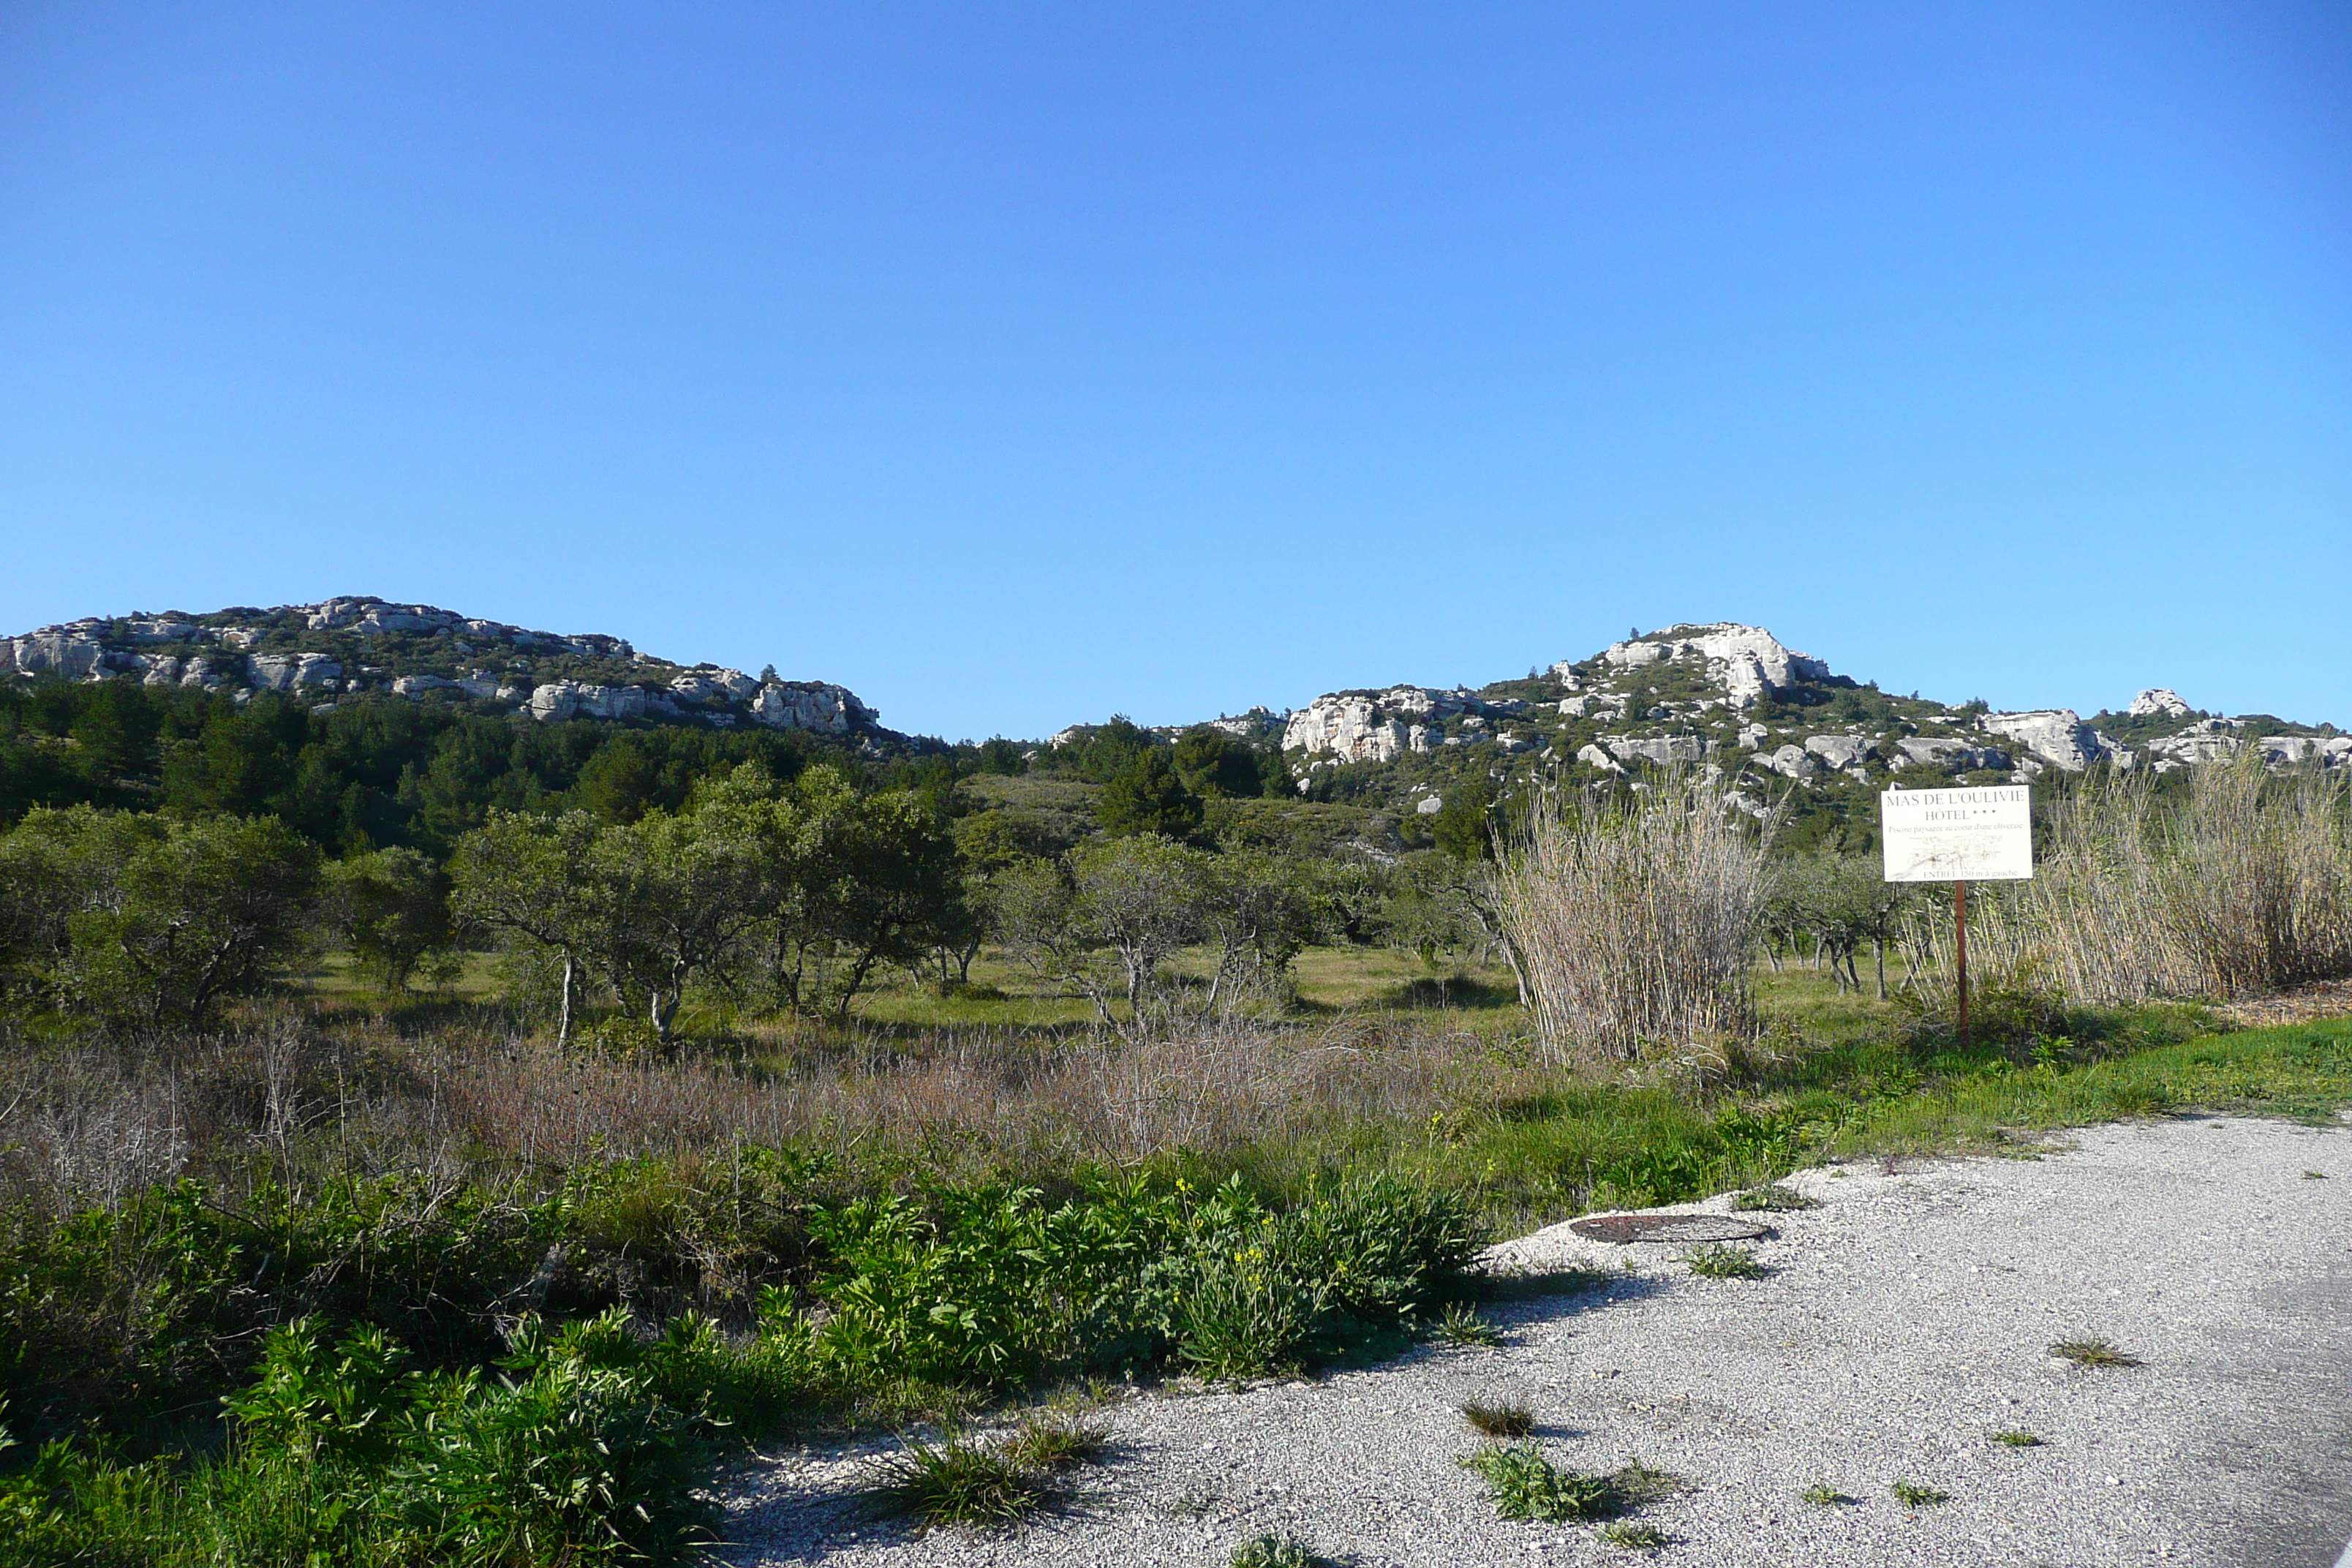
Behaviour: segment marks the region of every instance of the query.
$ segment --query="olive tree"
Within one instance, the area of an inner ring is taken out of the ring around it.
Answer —
[[[361,971],[388,991],[404,992],[418,968],[446,957],[455,939],[447,875],[428,858],[414,849],[395,847],[348,858],[325,867],[323,907],[327,923],[349,947]]]
[[[123,1026],[144,1029],[209,1025],[227,1000],[263,991],[303,945],[317,879],[317,850],[274,818],[224,817],[178,824],[82,809],[37,814],[12,836],[0,876],[12,907],[10,944],[19,965],[34,965],[59,1001]]]
[[[593,875],[592,859],[599,827],[589,813],[574,811],[553,818],[500,812],[460,840],[450,860],[454,910],[461,922],[516,944],[538,948],[554,955],[562,967],[557,1043],[569,1044],[576,996],[583,978],[611,946],[609,910]]]
[[[1058,862],[1035,861],[1009,872],[998,895],[1006,942],[1042,978],[1070,986],[1089,1000],[1103,1023],[1138,1038],[1152,1032],[1169,1013],[1161,971],[1168,959],[1207,934],[1203,908],[1204,853],[1157,837],[1137,837],[1083,846]]]

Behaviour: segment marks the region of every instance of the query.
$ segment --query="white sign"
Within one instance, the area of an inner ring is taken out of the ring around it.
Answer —
[[[2017,786],[1884,791],[1881,795],[1885,880],[1895,882],[2029,879],[2033,876],[2029,787]]]

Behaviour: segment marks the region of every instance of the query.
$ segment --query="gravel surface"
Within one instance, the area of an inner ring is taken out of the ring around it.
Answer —
[[[1812,1568],[1849,1564],[2208,1564],[2219,1568],[2331,1568],[2352,1533],[2352,1131],[2228,1118],[2084,1130],[2039,1158],[1860,1163],[1800,1173],[1789,1182],[1821,1206],[1769,1216],[1778,1234],[1756,1248],[1766,1279],[1692,1279],[1673,1247],[1591,1244],[1556,1226],[1496,1249],[1500,1266],[1531,1273],[1592,1262],[1631,1269],[1603,1289],[1491,1307],[1500,1349],[1427,1348],[1374,1369],[1237,1393],[1152,1394],[1106,1411],[1118,1447],[1054,1512],[1011,1531],[918,1534],[866,1514],[855,1490],[877,1447],[837,1446],[764,1455],[737,1475],[729,1500],[733,1562],[750,1564],[1223,1564],[1236,1542],[1268,1530],[1294,1534],[1325,1557],[1370,1565],[1638,1562]],[[1501,1397],[1530,1405],[1546,1453],[1574,1470],[1606,1471],[1636,1458],[1686,1483],[1633,1517],[1670,1538],[1648,1558],[1601,1542],[1593,1526],[1502,1523],[1458,1458],[1476,1443],[1457,1412],[1464,1399]],[[2106,1338],[2146,1364],[2093,1370],[2049,1358],[2045,1346],[2084,1335]],[[1906,1509],[1889,1491],[1899,1479],[1948,1493],[1941,1504]],[[2042,1445],[2011,1448],[1990,1440],[1999,1429],[2031,1430]],[[1798,1496],[1818,1484],[1853,1500],[1818,1506]],[[1723,1213],[1723,1197],[1685,1208]]]

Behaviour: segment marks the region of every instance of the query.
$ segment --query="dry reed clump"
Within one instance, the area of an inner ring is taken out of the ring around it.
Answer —
[[[1521,955],[1544,1046],[1555,1060],[1580,1063],[1633,1060],[1648,1049],[1697,1040],[1741,1040],[1754,1037],[1758,1020],[1749,976],[1767,888],[1766,834],[1750,834],[1696,779],[1673,775],[1652,781],[1628,801],[1587,796],[1580,812],[1568,810],[1555,795],[1539,795],[1497,876],[1503,921]]]
[[[2197,770],[2186,803],[2169,808],[2157,801],[2146,775],[2094,779],[2051,808],[2048,844],[2033,879],[1972,900],[1969,953],[1972,975],[1991,988],[2053,992],[2079,1004],[2131,1005],[2159,997],[2240,998],[2352,975],[2352,845],[2347,838],[2347,782],[2311,769],[2273,776],[2250,746],[2234,760]],[[1923,992],[1931,1002],[1949,1002],[1952,938],[1948,921],[1929,916],[1917,934],[1937,960]]]

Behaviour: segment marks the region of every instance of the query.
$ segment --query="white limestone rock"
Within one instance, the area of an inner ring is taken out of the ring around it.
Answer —
[[[1283,733],[1287,715],[1277,714],[1265,706],[1257,706],[1238,716],[1224,716],[1210,722],[1209,727],[1221,732],[1248,740],[1267,740]]]
[[[157,617],[127,619],[115,623],[114,635],[119,638],[137,644],[169,642],[199,642],[212,639],[212,632],[189,622]]]
[[[1730,707],[1747,709],[1764,697],[1779,695],[1802,681],[1826,679],[1831,673],[1825,662],[1785,647],[1765,628],[1727,623],[1703,626],[1679,625],[1647,637],[1614,644],[1601,656],[1612,668],[1636,669],[1669,660],[1685,659],[1702,662],[1709,678],[1724,688]]]
[[[1759,749],[1765,740],[1769,737],[1769,731],[1765,725],[1755,723],[1742,725],[1738,732],[1738,744],[1744,750],[1754,751]]]
[[[1414,810],[1417,815],[1431,816],[1443,811],[1444,804],[1443,796],[1434,793],[1423,797],[1415,804]]]
[[[1874,751],[1873,743],[1866,738],[1848,735],[1816,735],[1806,738],[1803,749],[1821,759],[1831,770],[1859,769]]]
[[[316,653],[297,653],[293,654],[252,656],[247,662],[248,678],[257,689],[286,692],[310,686],[328,686],[342,679],[341,664],[328,655]]]
[[[2147,689],[2139,692],[2128,708],[2127,716],[2136,719],[2158,717],[2189,717],[2194,710],[2171,689]]]
[[[2179,733],[2147,742],[2143,748],[2156,771],[2161,773],[2183,766],[2192,766],[2232,757],[2242,743],[2236,735],[2209,721]]]
[[[1603,737],[1604,742],[1612,756],[1621,763],[1642,761],[1661,766],[1696,763],[1705,755],[1705,741],[1696,735],[1679,735],[1638,740],[1625,737]]]
[[[1610,773],[1622,773],[1625,770],[1616,758],[1596,744],[1587,743],[1577,752],[1575,760],[1579,763]]]
[[[97,631],[77,627],[49,627],[11,639],[0,639],[0,668],[28,676],[50,674],[75,680],[86,679],[101,669],[107,651],[101,636]]]
[[[773,729],[798,729],[843,735],[872,724],[878,716],[845,688],[828,683],[791,684],[772,681],[762,685],[750,712],[753,721]]]
[[[1328,694],[1291,715],[1284,729],[1283,742],[1286,751],[1302,751],[1310,755],[1328,754],[1348,762],[1388,762],[1410,749],[1412,729],[1423,730],[1423,750],[1428,742],[1427,725],[1407,725],[1404,718],[1431,715],[1439,707],[1426,691],[1407,688],[1379,694]]]
[[[1893,743],[1900,760],[1895,763],[1897,766],[1950,770],[1974,751],[1965,742],[1949,738],[1920,737],[1900,737]]]
[[[460,681],[426,673],[396,678],[392,683],[391,689],[395,696],[416,697],[437,691],[464,691],[464,687]]]
[[[2091,763],[2112,754],[2116,748],[2112,741],[2090,729],[2072,709],[1982,715],[1978,723],[1984,731],[2013,740],[2035,759],[2066,772],[2083,772]]]
[[[2254,739],[2251,744],[2263,754],[2266,765],[2275,768],[2294,765],[2324,758],[2324,742],[2321,737],[2305,736],[2266,736]]]
[[[1822,764],[1819,759],[1802,747],[1790,743],[1780,746],[1768,757],[1759,754],[1759,760],[1773,770],[1793,779],[1808,779],[1822,772]]]

